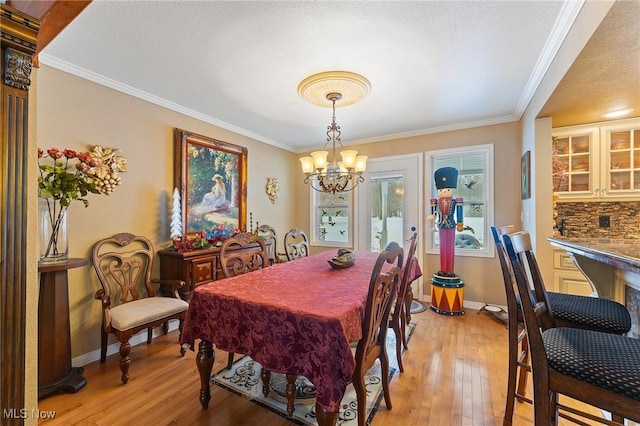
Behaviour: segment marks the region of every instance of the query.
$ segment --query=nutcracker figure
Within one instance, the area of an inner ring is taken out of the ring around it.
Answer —
[[[437,192],[439,198],[430,200],[431,213],[428,217],[429,220],[434,221],[439,233],[440,269],[432,278],[432,292],[431,309],[439,313],[454,315],[460,315],[464,313],[462,306],[464,284],[459,276],[454,271],[455,243],[455,231],[463,231],[463,198],[453,198],[454,191],[457,187],[458,170],[452,167],[443,167],[436,170],[434,175]]]

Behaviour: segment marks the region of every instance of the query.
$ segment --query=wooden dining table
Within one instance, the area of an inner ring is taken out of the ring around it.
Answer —
[[[211,398],[210,379],[215,356],[213,345],[220,350],[248,355],[259,363],[266,370],[289,375],[306,376],[316,387],[316,414],[319,425],[335,425],[341,401],[355,368],[355,360],[349,343],[361,339],[365,303],[371,274],[379,253],[355,251],[356,260],[353,266],[342,269],[332,269],[327,261],[337,254],[333,249],[304,258],[278,264],[249,273],[198,286],[193,292],[182,331],[181,344],[190,344],[193,350],[195,340],[200,339],[196,361],[201,381],[200,400],[203,409],[207,409]],[[413,262],[415,278],[421,275],[417,262]]]

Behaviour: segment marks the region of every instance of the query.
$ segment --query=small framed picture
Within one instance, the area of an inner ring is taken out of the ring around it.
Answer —
[[[521,158],[521,199],[529,199],[531,195],[531,182],[530,155],[530,151],[526,151]]]

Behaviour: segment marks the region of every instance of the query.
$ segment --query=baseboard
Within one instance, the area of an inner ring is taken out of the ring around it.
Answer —
[[[80,367],[99,360],[100,358],[100,349],[98,349],[79,356],[72,359],[72,367]],[[146,344],[147,336],[147,332],[146,329],[135,335],[129,340],[132,347],[142,343]],[[107,346],[107,356],[117,353],[119,353],[120,343],[117,341]],[[170,332],[178,329],[179,321],[177,320],[171,320],[169,323],[169,330]],[[162,335],[161,327],[156,327],[153,331],[152,337],[155,338]]]
[[[464,308],[479,310],[487,304],[484,302],[478,302],[474,301],[464,300],[463,303]],[[422,302],[426,304],[430,304],[431,297],[429,296],[423,295],[423,297],[419,299]],[[506,305],[502,305],[490,304],[490,305],[499,307],[506,311],[507,309]]]

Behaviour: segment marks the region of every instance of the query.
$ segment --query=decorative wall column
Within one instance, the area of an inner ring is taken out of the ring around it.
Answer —
[[[0,350],[1,368],[0,405],[3,409],[2,425],[23,425],[24,420],[18,411],[25,408],[25,348],[27,249],[27,226],[26,221],[28,185],[27,163],[28,157],[28,95],[37,37],[40,25],[38,20],[0,2],[1,78],[1,111],[2,139],[0,143],[0,223]]]

